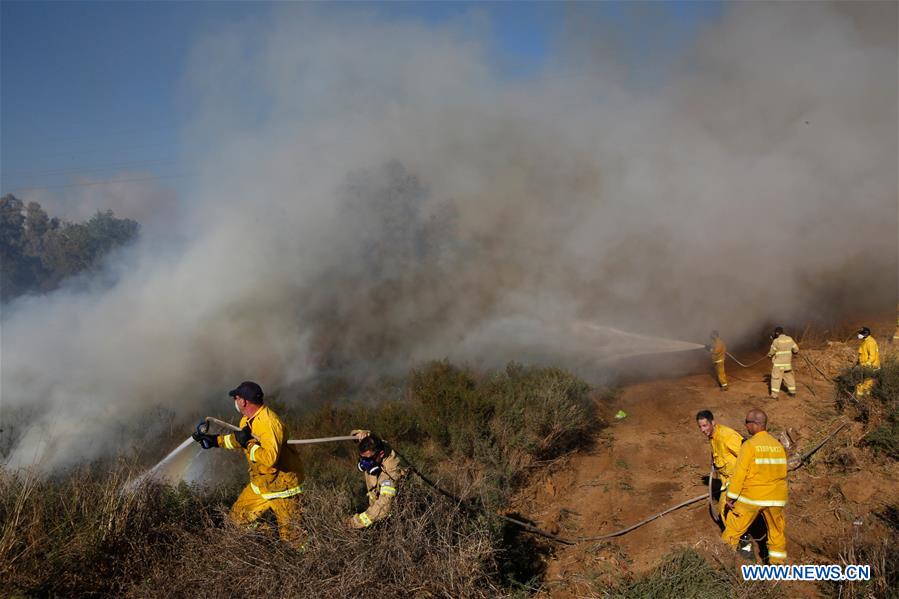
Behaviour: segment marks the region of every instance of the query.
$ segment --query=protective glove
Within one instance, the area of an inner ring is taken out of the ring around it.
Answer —
[[[704,344],[704,349],[707,351],[711,351],[712,347],[710,344],[706,344],[705,346]]]
[[[357,441],[360,441],[366,437],[370,435],[370,431],[363,429],[355,429],[350,432],[350,435],[357,437]]]
[[[235,440],[242,446],[240,447],[246,448],[250,440],[252,440],[253,436],[249,425],[247,425],[239,431],[234,432]]]
[[[196,431],[192,434],[192,438],[201,445],[203,449],[209,449],[213,447],[218,447],[217,435],[208,434],[205,430],[208,430],[208,424],[204,421],[197,425]]]

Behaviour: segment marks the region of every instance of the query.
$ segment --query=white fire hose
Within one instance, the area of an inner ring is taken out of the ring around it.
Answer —
[[[291,439],[286,442],[289,444],[311,444],[333,442],[341,441],[358,440],[358,437],[351,435],[341,436],[317,438],[305,439]],[[215,424],[232,431],[241,431],[240,427],[213,417],[206,417],[204,421],[208,424]],[[258,439],[254,435],[253,438]]]

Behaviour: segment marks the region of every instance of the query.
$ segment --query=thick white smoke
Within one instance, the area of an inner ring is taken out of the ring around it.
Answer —
[[[590,351],[571,323],[588,321],[654,335],[703,340],[711,327],[737,339],[772,321],[790,323],[894,305],[897,273],[897,49],[895,4],[739,3],[697,36],[696,43],[635,82],[596,38],[589,6],[576,7],[564,50],[534,79],[507,81],[493,73],[486,41],[457,29],[392,22],[347,10],[328,16],[312,5],[285,5],[271,21],[233,24],[200,40],[185,70],[183,105],[191,116],[185,144],[215,149],[201,160],[202,176],[177,226],[185,243],[163,248],[148,238],[115,261],[116,283],[110,288],[27,298],[6,309],[2,326],[2,427],[29,425],[9,460],[57,466],[108,454],[128,444],[109,430],[146,416],[152,405],[178,414],[197,412],[235,383],[249,377],[276,391],[324,369],[396,370],[433,357],[495,365],[518,358],[566,360],[566,339]],[[619,352],[620,338],[612,336],[597,357]]]

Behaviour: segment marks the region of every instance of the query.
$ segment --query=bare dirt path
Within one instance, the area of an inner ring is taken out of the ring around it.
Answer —
[[[620,409],[628,414],[597,435],[593,448],[558,461],[547,469],[543,477],[517,498],[514,508],[550,530],[566,537],[600,535],[617,530],[705,491],[700,478],[709,472],[709,444],[696,428],[695,413],[703,408],[712,410],[717,420],[745,434],[744,417],[749,408],[760,407],[768,413],[771,431],[776,435],[788,427],[798,442],[793,451],[803,452],[826,434],[839,416],[835,407],[833,385],[802,363],[796,366],[799,391],[794,399],[783,393],[778,401],[766,400],[768,361],[746,370],[729,361],[730,390],[722,393],[709,373],[631,384],[604,410],[610,416]],[[594,596],[606,577],[612,579],[623,572],[645,572],[676,547],[693,547],[712,558],[730,558],[718,539],[718,529],[709,516],[707,502],[691,505],[612,541],[557,547],[547,565],[546,587],[552,597]],[[894,465],[883,466],[875,473],[860,463],[836,473],[825,467],[813,467],[790,474],[791,500],[787,510],[789,550],[792,563],[826,562],[821,553],[830,553],[841,533],[851,536],[852,522],[861,517],[867,524],[873,511],[884,508],[886,499],[899,493],[899,473]],[[824,345],[821,349],[804,351],[832,377],[853,358],[853,347]],[[831,444],[851,448],[861,434],[861,425],[855,424]],[[817,587],[807,583],[790,586],[792,595],[817,596]]]

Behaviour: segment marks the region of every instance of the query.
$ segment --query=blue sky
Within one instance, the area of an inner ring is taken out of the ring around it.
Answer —
[[[26,190],[34,187],[63,191],[76,184],[80,175],[96,180],[113,180],[138,171],[178,188],[179,176],[186,173],[177,134],[182,124],[177,97],[186,54],[203,32],[228,22],[269,14],[274,5],[261,2],[33,2],[3,1],[0,5],[0,190],[27,198]],[[498,76],[512,79],[537,75],[564,39],[564,28],[572,10],[561,3],[514,3],[425,2],[409,3],[363,4],[367,10],[375,9],[387,18],[419,21],[435,27],[477,13],[488,18],[492,64]],[[655,52],[666,52],[688,43],[701,24],[717,15],[721,6],[713,2],[628,3],[578,4],[579,16],[589,12],[591,24],[626,46],[636,70]],[[343,3],[333,6],[333,11],[354,10],[357,5]]]

